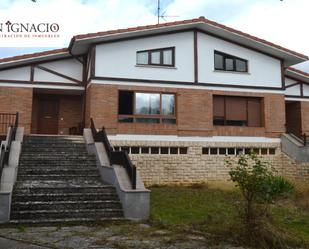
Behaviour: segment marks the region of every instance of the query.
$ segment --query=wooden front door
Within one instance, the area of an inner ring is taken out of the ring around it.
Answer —
[[[301,109],[300,102],[287,102],[286,105],[286,125],[287,133],[291,133],[297,136],[301,136],[302,132],[301,122]]]
[[[38,133],[41,134],[58,134],[58,119],[59,101],[56,99],[40,99],[38,103]]]

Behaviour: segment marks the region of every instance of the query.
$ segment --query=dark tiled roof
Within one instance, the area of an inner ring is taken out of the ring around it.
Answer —
[[[0,59],[0,63],[15,61],[26,59],[39,57],[48,55],[52,55],[60,53],[68,52],[70,51],[66,48],[61,48],[63,49],[58,49],[45,51],[41,52],[34,53],[21,55],[10,57],[8,57]]]
[[[298,69],[296,69],[292,67],[288,67],[287,69],[291,71],[295,72],[304,76],[309,77],[309,73],[307,73]]]
[[[125,33],[129,32],[147,30],[165,27],[170,27],[185,24],[203,23],[208,24],[235,34],[242,36],[275,48],[289,53],[304,59],[309,59],[309,57],[305,55],[288,49],[270,42],[251,35],[234,29],[218,23],[207,19],[204,17],[200,17],[194,19],[179,21],[165,23],[153,25],[139,26],[130,28],[113,30],[106,31],[94,33],[83,34],[74,36],[71,40],[72,45],[76,40],[81,39],[94,38],[94,37]],[[0,59],[0,63],[15,61],[24,59],[40,57],[41,56],[57,54],[58,53],[69,52],[69,48],[64,48],[36,53],[22,55]]]

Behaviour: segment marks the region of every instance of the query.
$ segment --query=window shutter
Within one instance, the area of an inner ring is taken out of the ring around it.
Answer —
[[[226,99],[226,119],[229,120],[246,121],[247,119],[247,102],[245,98],[235,97],[229,97],[227,98]]]
[[[259,99],[249,99],[248,102],[248,126],[255,127],[260,127],[261,125],[261,100]]]
[[[213,99],[213,116],[216,117],[220,117],[224,118],[225,114],[224,113],[224,97],[222,96],[214,96]]]

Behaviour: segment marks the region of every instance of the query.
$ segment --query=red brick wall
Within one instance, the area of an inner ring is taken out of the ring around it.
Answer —
[[[29,133],[30,132],[31,120],[32,101],[33,89],[31,88],[9,87],[0,87],[0,112],[3,113],[14,113],[19,112],[20,117],[19,118],[19,125],[25,128],[25,133]]]
[[[86,126],[89,126],[89,118],[93,117],[97,127],[105,126],[109,133],[130,134],[160,134],[202,136],[213,135],[261,136],[276,137],[285,132],[285,104],[284,95],[279,94],[243,93],[217,91],[194,89],[163,88],[131,86],[90,84],[87,90],[86,113]],[[177,97],[176,101],[177,105],[176,109],[177,115],[177,125],[151,124],[133,123],[135,124],[121,123],[117,123],[118,103],[118,90],[158,91],[163,92],[175,93]],[[212,94],[263,97],[263,108],[262,112],[264,127],[251,127],[213,126]]]
[[[305,133],[309,135],[309,102],[302,101],[301,103],[300,101],[301,109],[301,119],[302,133]]]
[[[31,129],[31,133],[36,134],[38,130],[38,103],[39,105],[38,100],[38,99],[35,95],[33,98],[32,111],[32,116]]]
[[[74,127],[78,127],[79,125],[82,121],[82,97],[80,96],[64,96],[60,98],[59,103],[59,108],[58,133],[61,134],[69,134],[69,128]]]

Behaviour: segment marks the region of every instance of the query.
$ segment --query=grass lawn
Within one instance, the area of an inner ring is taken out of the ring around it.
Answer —
[[[214,243],[219,239],[231,242],[243,244],[241,241],[242,227],[238,214],[239,205],[241,202],[241,195],[234,187],[222,189],[216,188],[205,185],[198,185],[189,187],[151,187],[151,223],[161,225],[172,230],[176,230],[189,231],[204,234],[210,238],[213,238]],[[284,242],[294,246],[301,246],[309,249],[309,188],[298,189],[292,196],[271,207],[270,214],[271,212],[270,223],[273,230],[284,236]]]

